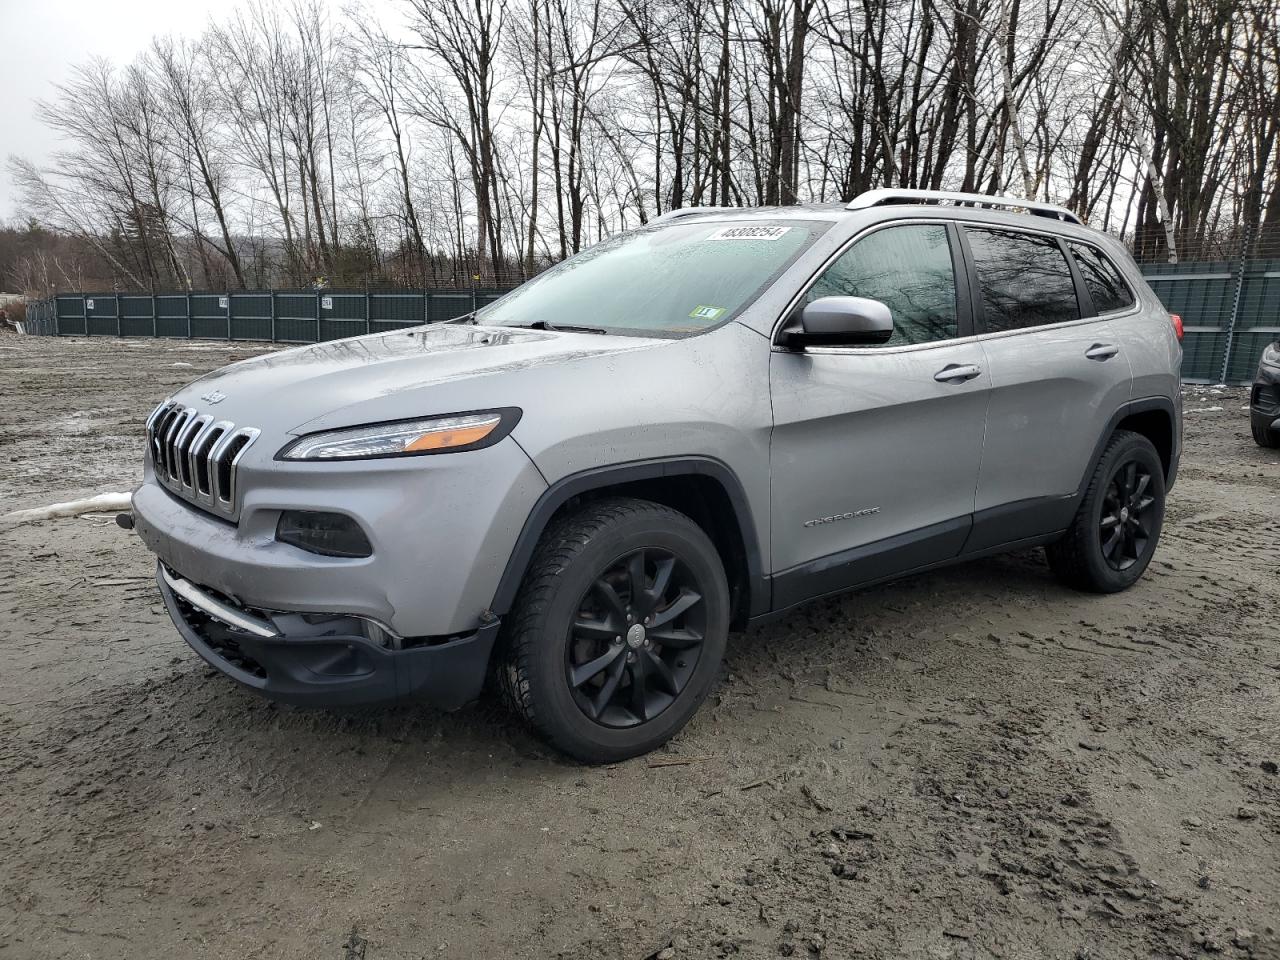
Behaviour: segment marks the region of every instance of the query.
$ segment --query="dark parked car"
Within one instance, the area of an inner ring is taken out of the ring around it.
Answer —
[[[1273,448],[1280,447],[1280,339],[1271,343],[1264,349],[1251,392],[1250,403],[1250,414],[1252,434],[1256,442],[1263,447]]]

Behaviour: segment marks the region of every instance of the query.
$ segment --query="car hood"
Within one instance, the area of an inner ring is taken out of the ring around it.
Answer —
[[[174,394],[178,401],[234,423],[282,433],[303,433],[381,421],[510,405],[519,392],[515,381],[578,362],[590,361],[671,344],[668,340],[452,324],[435,324],[301,347],[240,361],[206,375]]]

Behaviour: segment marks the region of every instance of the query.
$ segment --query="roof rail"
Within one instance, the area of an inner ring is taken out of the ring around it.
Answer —
[[[692,206],[673,209],[666,212],[653,219],[649,220],[648,224],[665,222],[690,216],[731,212],[741,212],[743,207],[719,206]]]
[[[1023,209],[1034,215],[1083,226],[1082,220],[1070,210],[1057,205],[1019,198],[959,192],[912,189],[898,189],[876,189],[863,192],[847,204],[846,209],[855,210],[890,204],[949,204],[987,208]]]

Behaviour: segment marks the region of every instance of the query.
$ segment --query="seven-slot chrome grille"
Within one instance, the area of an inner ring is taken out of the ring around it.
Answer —
[[[212,512],[233,518],[237,513],[236,474],[240,459],[259,434],[258,429],[238,426],[173,401],[165,401],[150,415],[146,427],[149,450],[156,479],[172,492]]]

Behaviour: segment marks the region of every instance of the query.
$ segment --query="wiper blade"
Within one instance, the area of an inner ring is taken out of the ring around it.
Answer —
[[[534,329],[555,332],[574,332],[604,335],[608,332],[602,328],[581,325],[553,324],[544,320],[539,320],[524,325],[513,325],[523,329]]]

